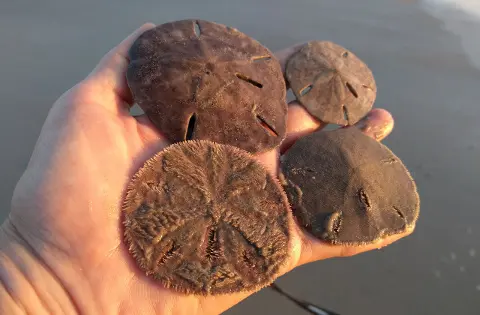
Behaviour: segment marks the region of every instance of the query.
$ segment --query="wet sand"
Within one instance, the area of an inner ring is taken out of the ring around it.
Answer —
[[[448,30],[443,22],[429,15],[415,1],[371,0],[315,1],[311,0],[275,1],[245,0],[229,4],[225,1],[178,1],[165,3],[158,1],[116,1],[116,6],[91,0],[81,1],[44,0],[41,5],[32,0],[0,5],[0,94],[3,102],[0,129],[2,184],[0,191],[1,220],[6,216],[13,188],[26,165],[40,129],[50,107],[57,97],[88,73],[104,53],[142,23],[148,21],[159,23],[189,17],[197,17],[231,25],[256,38],[273,50],[311,39],[328,39],[348,47],[369,64],[375,75],[379,90],[376,106],[391,110],[396,120],[394,132],[385,142],[408,166],[417,182],[422,202],[420,219],[414,235],[382,250],[346,259],[334,259],[302,266],[277,281],[284,289],[295,295],[343,314],[386,314],[393,315],[416,314],[478,314],[480,307],[480,217],[478,201],[480,185],[480,107],[478,96],[480,85],[480,71],[468,57],[461,38]],[[226,314],[306,314],[294,305],[269,290],[264,290],[232,309]],[[480,24],[469,20],[465,28],[480,40]]]

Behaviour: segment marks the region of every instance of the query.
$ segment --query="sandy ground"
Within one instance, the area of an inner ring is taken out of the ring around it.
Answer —
[[[311,39],[329,39],[350,48],[370,65],[378,83],[379,92],[376,106],[389,109],[396,119],[396,129],[386,142],[404,161],[416,179],[422,200],[421,215],[414,235],[386,249],[346,259],[336,259],[303,266],[281,278],[278,283],[291,293],[344,314],[386,314],[393,315],[416,314],[480,314],[480,213],[478,203],[480,191],[480,107],[478,97],[480,72],[466,56],[460,37],[444,28],[444,23],[426,14],[415,1],[375,0],[322,1],[318,0],[275,1],[275,6],[270,0],[216,1],[114,1],[82,1],[0,1],[0,93],[2,101],[0,132],[2,179],[0,194],[0,221],[7,215],[12,191],[27,162],[48,109],[57,97],[88,73],[104,53],[142,23],[148,21],[159,23],[184,18],[197,17],[231,25],[256,38],[273,50]],[[292,304],[269,290],[264,290],[230,310],[227,314],[305,314]],[[469,20],[461,26],[479,39],[480,25]]]

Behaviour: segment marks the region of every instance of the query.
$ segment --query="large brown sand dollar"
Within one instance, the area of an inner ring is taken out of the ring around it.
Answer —
[[[235,29],[214,23],[200,20],[183,20],[161,25],[147,31],[138,38],[129,51],[130,63],[127,74],[128,83],[136,102],[146,113],[152,122],[173,142],[194,139],[202,139],[235,146],[251,152],[265,151],[278,146],[285,137],[286,125],[286,89],[280,65],[272,52],[258,42]]]
[[[414,181],[403,163],[385,146],[365,135],[356,128],[351,127],[324,132],[316,132],[297,141],[286,154],[282,163],[283,183],[292,206],[294,214],[301,226],[317,238],[336,244],[368,244],[391,235],[400,234],[414,227],[419,213],[419,198]]]
[[[172,145],[149,160],[137,173],[128,186],[123,209],[125,217],[125,236],[130,250],[142,270],[168,287],[184,293],[204,294],[219,294],[253,290],[270,284],[278,274],[289,253],[289,226],[291,219],[287,197],[278,182],[257,162],[246,152],[231,146],[218,144],[208,141],[188,141]]]
[[[350,51],[340,45],[327,41],[311,41],[303,47],[288,60],[286,68],[286,77],[297,99],[312,115],[324,122],[342,125],[350,125],[354,124],[367,114],[372,107],[376,97],[376,84],[372,73],[366,64]]]

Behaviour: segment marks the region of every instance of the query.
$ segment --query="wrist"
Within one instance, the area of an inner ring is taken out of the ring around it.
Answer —
[[[69,296],[55,276],[44,263],[40,261],[35,253],[17,232],[8,219],[0,226],[0,314],[77,314]]]

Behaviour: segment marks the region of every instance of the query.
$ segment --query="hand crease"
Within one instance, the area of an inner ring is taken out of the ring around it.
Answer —
[[[75,310],[76,314],[81,314],[79,306],[75,301],[75,300],[69,291],[63,286],[62,282],[58,276],[51,267],[44,261],[39,253],[35,249],[27,240],[21,233],[11,218],[7,219],[8,223],[11,227],[11,233],[8,232],[8,229],[4,229],[6,233],[11,235],[14,238],[18,239],[25,244],[26,249],[32,254],[37,262],[43,266],[56,281],[58,283],[63,287],[66,294],[72,305]],[[45,307],[43,300],[39,298],[39,299]],[[38,294],[35,289],[33,285],[32,286],[33,290]]]

